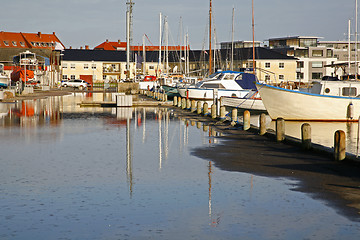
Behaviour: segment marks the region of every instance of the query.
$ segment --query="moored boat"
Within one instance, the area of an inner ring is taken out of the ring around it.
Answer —
[[[232,71],[224,71],[215,79],[201,81],[194,86],[186,87],[180,87],[178,90],[181,97],[186,97],[191,99],[206,100],[211,100],[215,98],[220,98],[224,96],[233,97],[243,97],[248,94],[251,89],[255,89],[256,76],[252,74],[248,73]],[[214,97],[214,93],[216,94]]]
[[[268,113],[272,119],[282,118],[286,120],[305,121],[356,121],[360,115],[360,99],[358,93],[357,87],[360,87],[360,82],[346,81],[322,81],[317,83],[307,92],[303,91],[286,89],[265,84],[256,83],[257,87],[265,107]]]

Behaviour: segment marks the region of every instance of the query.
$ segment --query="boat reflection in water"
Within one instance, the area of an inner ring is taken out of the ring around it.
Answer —
[[[54,239],[177,239],[237,239],[241,236],[247,239],[287,239],[287,235],[297,239],[340,239],[345,231],[348,239],[358,239],[360,224],[332,206],[330,200],[316,199],[303,192],[294,191],[297,181],[284,178],[273,178],[248,174],[243,172],[221,169],[208,159],[194,156],[195,149],[204,149],[210,153],[209,148],[221,151],[216,145],[223,143],[215,128],[192,119],[180,118],[175,110],[164,108],[81,108],[77,102],[98,97],[79,94],[44,100],[44,105],[40,105],[40,100],[32,101],[28,104],[6,105],[9,109],[1,119],[0,136],[2,140],[0,150],[4,154],[0,158],[0,206],[3,218],[0,227],[1,239],[41,239],[44,235]],[[33,106],[32,110],[24,106]],[[18,115],[14,112],[24,112]]]

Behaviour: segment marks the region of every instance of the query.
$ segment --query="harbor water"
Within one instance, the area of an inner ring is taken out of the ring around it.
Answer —
[[[181,120],[171,108],[81,108],[76,104],[85,99],[105,99],[103,95],[77,93],[73,95],[28,101],[1,105],[2,113],[0,120],[0,219],[0,239],[198,239],[356,239],[360,237],[360,221],[350,218],[326,202],[293,189],[300,183],[292,179],[268,177],[234,171],[226,171],[216,167],[210,160],[194,156],[192,149],[214,149],[223,141],[219,134],[199,122]]]

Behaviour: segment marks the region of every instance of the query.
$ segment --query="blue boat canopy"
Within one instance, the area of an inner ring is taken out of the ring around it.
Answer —
[[[257,79],[255,75],[250,73],[241,73],[240,75],[236,77],[235,81],[244,89],[251,89],[256,90],[256,86],[255,84],[257,81]]]

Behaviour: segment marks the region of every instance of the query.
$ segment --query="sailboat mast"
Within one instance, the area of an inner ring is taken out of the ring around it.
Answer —
[[[161,66],[162,50],[162,15],[160,11],[159,20],[159,51],[158,68],[158,73],[160,77],[161,70]]]
[[[231,71],[233,71],[234,54],[234,18],[235,8],[233,8],[232,15],[232,37],[231,52]]]
[[[212,43],[211,45],[212,41],[212,0],[210,0],[209,18],[209,75],[212,74]]]
[[[356,0],[355,3],[355,34],[355,79],[358,80],[358,64],[357,60],[358,56],[358,25],[358,0]]]
[[[254,16],[254,0],[252,0],[252,27],[253,43],[253,73],[255,76],[255,35],[254,31],[255,33],[254,27],[255,29]]]

